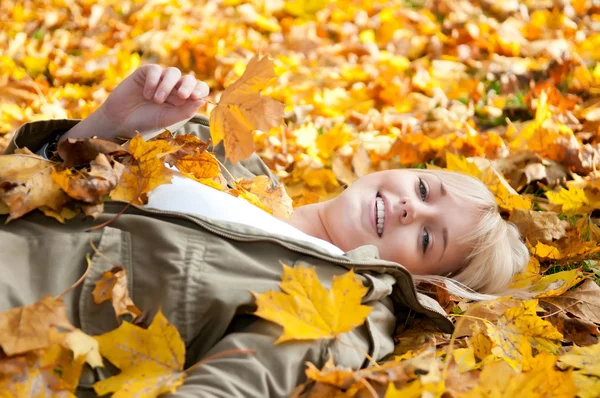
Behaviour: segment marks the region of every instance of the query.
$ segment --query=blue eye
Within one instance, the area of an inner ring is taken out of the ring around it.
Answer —
[[[422,246],[423,254],[425,254],[428,246],[429,244],[430,237],[429,234],[425,228],[422,233]]]
[[[421,200],[425,201],[427,197],[427,193],[428,193],[426,185],[424,183],[422,178],[419,178],[419,194],[421,198]]]

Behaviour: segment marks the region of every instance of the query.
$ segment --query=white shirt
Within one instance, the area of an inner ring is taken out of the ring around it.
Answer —
[[[242,199],[220,191],[183,176],[176,168],[165,165],[175,172],[171,184],[160,185],[150,192],[147,206],[160,210],[180,212],[218,220],[242,224],[261,229],[273,234],[283,235],[298,240],[302,240],[321,247],[325,249],[334,255],[340,255],[344,253],[341,249],[326,241],[309,235]]]

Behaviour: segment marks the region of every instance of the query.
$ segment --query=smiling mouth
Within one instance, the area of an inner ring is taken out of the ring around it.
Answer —
[[[378,236],[382,237],[385,218],[385,206],[384,202],[379,193],[377,193],[376,197],[375,210],[376,228]]]

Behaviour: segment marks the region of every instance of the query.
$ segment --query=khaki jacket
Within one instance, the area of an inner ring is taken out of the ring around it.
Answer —
[[[251,349],[256,353],[228,355],[209,360],[193,369],[173,397],[286,397],[304,379],[305,362],[310,361],[320,369],[332,351],[336,364],[354,368],[367,367],[368,361],[362,353],[367,352],[378,361],[392,353],[394,346],[392,335],[397,322],[403,322],[409,310],[429,316],[442,331],[451,333],[453,325],[436,301],[415,291],[411,275],[402,265],[379,259],[376,247],[368,245],[335,257],[319,247],[240,224],[216,221],[186,214],[132,207],[108,226],[99,231],[85,232],[88,228],[110,219],[124,207],[124,203],[106,202],[104,214],[97,221],[75,219],[63,225],[37,211],[5,225],[5,218],[0,217],[0,311],[34,302],[46,295],[56,295],[74,283],[87,268],[86,253],[91,255],[91,270],[84,283],[65,297],[70,319],[87,334],[96,335],[112,330],[118,326],[111,303],[94,304],[92,294],[95,281],[106,271],[118,264],[126,269],[131,294],[136,305],[152,317],[159,307],[179,331],[186,346],[186,369],[205,357],[227,350]],[[280,326],[253,316],[256,306],[250,291],[261,293],[279,289],[282,262],[290,266],[314,266],[322,283],[329,289],[333,276],[354,269],[369,289],[362,303],[374,307],[365,324],[341,336],[344,342],[359,348],[355,349],[328,339],[272,345],[282,332]],[[19,128],[7,154],[22,146],[36,151],[56,134],[64,132],[76,124],[74,120],[52,120],[29,123]],[[262,173],[275,179],[257,155],[237,164],[224,163],[234,178],[251,178]],[[207,118],[196,116],[184,124],[172,127],[172,131],[194,134],[204,140],[210,138]],[[79,396],[93,395],[91,387],[96,380],[112,375],[118,370],[107,368],[86,370],[80,381]],[[213,150],[223,163],[223,143]],[[104,256],[93,253],[89,238]]]

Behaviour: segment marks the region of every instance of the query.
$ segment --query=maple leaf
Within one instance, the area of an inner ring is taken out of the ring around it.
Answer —
[[[122,175],[118,185],[110,194],[111,199],[118,201],[132,202],[135,204],[144,204],[143,195],[151,191],[158,186],[170,183],[173,176],[173,172],[167,168],[161,158],[170,153],[177,152],[178,148],[172,146],[164,140],[144,142],[139,134],[131,140],[129,149],[136,164],[129,166]]]
[[[363,323],[373,308],[361,304],[361,299],[368,290],[352,270],[341,276],[334,276],[331,289],[327,291],[319,281],[314,268],[307,268],[301,267],[293,268],[283,265],[284,271],[282,277],[281,292],[270,291],[263,294],[253,293],[257,301],[258,308],[255,315],[283,326],[284,332],[275,343],[281,343],[292,340],[301,340],[327,338],[333,338],[342,333],[348,332]]]
[[[210,117],[210,127],[212,139],[215,145],[224,139],[226,156],[232,163],[236,163],[240,160],[247,158],[254,152],[254,145],[252,131],[257,130],[266,131],[282,123],[284,104],[267,97],[263,97],[259,94],[276,75],[273,69],[273,62],[266,57],[262,58],[255,56],[249,62],[242,76],[225,90],[221,96],[219,103],[212,111]]]
[[[183,382],[184,372],[182,371],[185,359],[185,346],[176,328],[168,322],[159,309],[147,330],[127,322],[123,322],[117,329],[94,338],[99,342],[101,354],[121,370],[119,374],[100,381],[94,384],[94,390],[99,396],[114,392],[113,397],[129,397],[137,394],[147,397],[156,397],[161,394],[175,391]]]
[[[81,170],[74,172],[68,169],[59,172],[52,170],[52,180],[61,187],[61,189],[71,197],[75,199],[90,203],[98,203],[116,187],[124,169],[122,164],[115,162],[112,166],[104,154],[99,154],[90,164],[90,171]]]
[[[123,267],[117,266],[110,270],[104,272],[101,278],[95,282],[95,287],[92,293],[94,299],[94,303],[99,304],[105,301],[111,301],[117,318],[123,315],[128,314],[135,318],[141,314],[141,310],[137,308],[130,297],[127,282],[127,277]]]
[[[539,397],[543,396],[552,397],[574,397],[577,392],[571,372],[561,372],[554,369],[557,357],[546,353],[542,353],[532,359],[532,367],[530,371],[520,374],[511,369],[506,362],[491,362],[484,367],[480,375],[479,385],[468,393],[460,396],[467,398],[486,397]]]
[[[535,256],[542,259],[560,259],[563,257],[559,250],[555,247],[550,245],[543,244],[542,242],[538,242],[532,251]]]
[[[96,159],[100,154],[109,155],[124,155],[129,153],[129,151],[118,144],[113,142],[100,139],[78,139],[70,138],[61,142],[58,146],[58,153],[63,161],[63,166],[66,168],[70,168],[76,165],[85,165]]]
[[[536,314],[537,300],[523,301],[518,307],[510,308],[503,313],[496,325],[486,324],[488,336],[495,345],[492,351],[495,356],[505,360],[515,369],[520,370],[523,365],[523,360],[531,356],[530,351],[531,349],[530,344],[542,351],[555,352],[560,346],[560,342],[563,337],[551,323],[540,318]]]
[[[0,360],[0,397],[4,398],[23,397],[42,397],[75,398],[74,391],[77,385],[82,368],[81,364],[72,361],[72,356],[68,355],[65,349],[55,344],[36,355],[18,356]],[[8,368],[9,373],[2,372]]]
[[[562,211],[565,212],[572,211],[576,211],[585,205],[589,204],[589,201],[586,196],[584,190],[576,187],[571,186],[568,190],[563,188],[562,188],[557,192],[552,192],[550,191],[546,192],[546,195],[550,201],[550,202],[558,205],[562,205]]]
[[[220,170],[218,162],[214,155],[208,152],[196,152],[189,155],[187,155],[175,161],[175,166],[180,172],[187,177],[201,182],[207,179],[213,180],[219,177],[220,173]]]
[[[243,180],[239,180],[232,183],[233,187],[232,189],[228,189],[227,192],[233,196],[241,198],[263,210],[266,212],[271,213],[271,210],[263,204],[260,197],[254,193],[249,191],[243,187],[240,183]]]
[[[17,307],[4,312],[0,313],[0,346],[7,355],[14,355],[46,347],[51,344],[50,334],[52,329],[59,328],[71,330],[73,327],[67,317],[66,307],[62,299],[46,296],[37,302],[23,307]]]
[[[204,142],[194,135],[188,134],[183,134],[173,135],[169,130],[165,130],[164,132],[148,141],[156,141],[163,140],[173,147],[179,147],[177,151],[171,153],[167,153],[164,157],[163,160],[173,166],[176,164],[177,160],[187,156],[205,152],[209,148],[209,143]]]
[[[548,244],[555,240],[565,237],[567,234],[566,228],[570,225],[567,221],[560,219],[556,213],[548,211],[540,211],[516,209],[511,213],[510,221],[517,225],[521,234],[530,242],[534,245],[539,241],[545,244]]]
[[[42,206],[46,206],[59,212],[68,198],[57,184],[52,181],[51,174],[56,163],[48,161],[38,156],[22,155],[0,155],[0,200],[9,208],[10,212],[7,222],[16,219],[33,210]]]
[[[238,187],[240,187],[258,196],[260,203],[270,211],[275,217],[287,219],[293,214],[293,206],[292,201],[282,184],[274,185],[272,181],[266,175],[261,175],[249,180],[240,180],[236,182]]]
[[[423,386],[419,379],[407,385],[397,389],[394,383],[390,383],[386,392],[384,398],[418,398],[422,397],[423,393]]]

